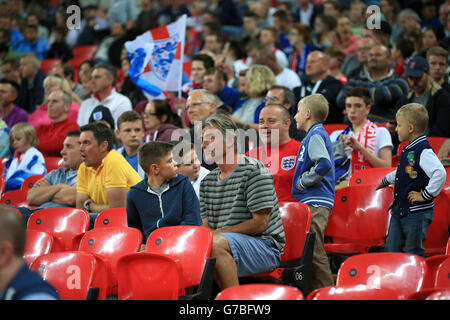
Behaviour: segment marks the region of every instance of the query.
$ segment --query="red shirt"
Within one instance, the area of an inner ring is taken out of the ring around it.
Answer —
[[[61,157],[60,153],[63,148],[63,143],[65,139],[65,135],[67,131],[80,129],[77,123],[72,121],[67,118],[67,119],[57,123],[52,123],[48,125],[43,125],[38,128],[37,133],[38,141],[39,141],[37,149],[42,153],[44,157]]]
[[[274,187],[278,197],[278,202],[296,202],[296,201],[291,192],[294,173],[296,168],[298,151],[302,143],[292,139],[278,148],[278,158],[276,152],[271,156],[272,151],[271,147],[267,149],[266,146],[255,148],[246,153],[246,155],[260,160],[269,170],[272,173],[274,181]]]

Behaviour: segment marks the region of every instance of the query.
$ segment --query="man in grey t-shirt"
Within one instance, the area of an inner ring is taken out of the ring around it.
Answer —
[[[35,210],[53,207],[74,207],[77,193],[76,189],[77,173],[78,168],[82,162],[80,151],[79,140],[80,130],[71,130],[66,133],[66,137],[63,143],[63,148],[61,152],[65,167],[53,170],[36,182],[28,192],[27,197],[27,205],[38,207],[32,210],[25,207],[16,207],[22,214],[27,221],[29,217]]]
[[[206,118],[202,132],[202,145],[206,161],[217,163],[217,168],[211,171],[202,181],[200,187],[200,211],[204,226],[213,230],[213,245],[211,254],[216,260],[216,280],[222,289],[239,284],[239,277],[267,271],[278,267],[285,243],[285,236],[278,207],[278,202],[273,183],[273,178],[268,169],[258,160],[241,155],[237,153],[237,145],[234,133],[237,128],[233,121],[226,115],[217,114]]]

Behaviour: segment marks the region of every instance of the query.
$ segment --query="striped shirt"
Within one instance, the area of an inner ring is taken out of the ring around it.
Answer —
[[[273,182],[273,177],[268,169],[258,160],[243,156],[240,162],[231,175],[224,179],[219,179],[220,171],[217,167],[209,173],[202,181],[200,187],[200,211],[202,219],[207,218],[210,226],[213,230],[228,226],[232,226],[248,220],[252,218],[252,212],[256,212],[262,209],[271,208],[270,218],[267,229],[263,233],[257,237],[264,239],[271,239],[276,247],[282,252],[285,244],[285,236],[278,205],[278,201]]]

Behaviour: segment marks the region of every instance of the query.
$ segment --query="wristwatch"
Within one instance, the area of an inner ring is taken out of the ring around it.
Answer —
[[[90,207],[91,199],[90,201],[89,199],[85,201],[83,205],[83,208],[88,212],[90,212]]]

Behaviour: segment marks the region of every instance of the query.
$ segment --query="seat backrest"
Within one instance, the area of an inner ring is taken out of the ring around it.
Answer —
[[[448,138],[446,137],[427,137],[427,139],[430,144],[430,145],[435,153],[438,154],[439,150],[442,145]]]
[[[445,192],[450,195],[450,166],[446,166],[445,168],[446,172],[446,179],[443,188],[443,192]]]
[[[6,181],[4,177],[1,173],[1,169],[0,171],[0,198],[3,194],[6,186]]]
[[[227,288],[223,290],[216,296],[215,300],[304,300],[304,296],[300,290],[294,287],[284,285],[274,284],[245,284]]]
[[[23,190],[19,189],[17,190],[12,190],[7,192],[2,195],[0,202],[3,204],[9,205],[11,206],[26,207],[31,209],[35,207],[33,207],[28,205],[26,200],[27,196],[27,190]]]
[[[92,283],[94,274],[96,261],[93,255],[83,252],[66,251],[68,252],[60,252],[52,253],[38,257],[31,265],[31,269],[39,273],[47,281],[54,286],[63,300],[82,300],[86,299],[88,291]]]
[[[184,295],[184,291],[181,266],[173,259],[166,255],[144,252],[129,254],[122,257],[118,260],[117,266],[118,296],[118,300],[175,300]]]
[[[26,263],[30,266],[33,261],[38,257],[42,255],[50,253],[52,248],[53,242],[53,237],[48,233],[43,231],[27,229],[26,232],[26,240],[24,252],[24,256],[23,257]]]
[[[443,288],[439,290],[438,290],[427,297],[426,300],[450,300],[450,288],[447,289]]]
[[[446,250],[445,254],[448,255],[450,254],[450,236],[447,241]]]
[[[111,283],[115,284],[117,280],[116,275],[117,265],[117,261],[123,256],[130,253],[134,253],[139,251],[142,244],[142,234],[138,229],[126,227],[110,227],[108,228],[100,228],[87,231],[80,241],[79,250],[96,254],[104,258],[110,264],[112,275]]]
[[[47,59],[43,59],[41,62],[41,68],[42,72],[46,75],[49,75],[51,72],[53,67],[58,64],[63,63],[61,59],[57,59],[49,58]]]
[[[80,46],[74,47],[73,52],[73,57],[81,57],[85,59],[85,60],[89,60],[93,58],[94,55],[98,48],[98,45],[82,45],[84,46]]]
[[[35,183],[43,177],[46,175],[44,174],[40,174],[36,175],[30,176],[25,179],[22,184],[21,189],[24,190],[28,191],[31,187],[32,188]]]
[[[108,227],[119,226],[126,227],[128,226],[126,210],[126,207],[119,208],[112,208],[106,209],[99,213],[95,221],[94,228]]]
[[[48,208],[36,210],[30,217],[28,221],[27,228],[29,229],[45,231],[51,234],[54,238],[55,247],[53,249],[54,252],[58,251],[77,250],[74,246],[74,239],[81,234],[88,230],[90,218],[89,214],[84,209],[65,207],[58,207],[56,208]]]
[[[372,241],[385,238],[388,230],[389,218],[388,209],[393,201],[393,192],[391,188],[384,188],[379,190],[375,190],[374,186],[363,185],[361,186],[350,186],[336,190],[334,206],[329,217],[327,226],[325,230],[325,235],[338,239],[345,239],[351,241],[360,240]]]
[[[441,262],[441,263],[437,269],[435,284],[435,287],[441,287],[450,288],[450,257]]]
[[[427,236],[423,244],[425,248],[425,256],[440,254],[444,254],[446,249],[447,244],[450,234],[449,235],[450,215],[450,196],[445,193],[446,192],[441,192],[434,200],[435,208],[434,206],[433,221],[429,226],[427,232]]]
[[[426,271],[424,284],[423,288],[426,289],[430,288],[434,288],[435,286],[436,277],[438,268],[443,261],[450,257],[450,255],[435,255],[425,259],[426,265],[427,266]]]
[[[280,214],[285,234],[286,241],[284,249],[284,252],[281,257],[282,262],[300,259],[302,255],[307,233],[309,232],[311,220],[311,212],[309,206],[303,203],[295,202],[288,202],[284,203],[280,203]]]
[[[308,296],[308,300],[397,300],[402,298],[405,296],[399,291],[394,289],[388,288],[368,288],[367,286],[360,284],[361,285],[347,286],[338,286],[324,287],[314,291]]]
[[[395,168],[389,167],[384,167],[382,168],[369,168],[361,170],[354,172],[349,180],[349,186],[360,185],[369,185],[376,186],[379,181],[385,176],[389,173],[395,170]]]
[[[426,264],[424,259],[416,255],[403,253],[369,253],[352,256],[343,262],[338,271],[336,282],[336,286],[357,285],[361,284],[371,288],[388,288],[400,290],[405,297],[422,289],[424,281],[426,269]]]
[[[48,173],[49,172],[59,168],[64,167],[64,161],[62,157],[45,157],[44,159],[45,161],[45,165]]]
[[[326,131],[329,134],[327,135],[331,135],[332,132],[339,130],[343,130],[347,128],[348,126],[349,125],[341,124],[324,124],[323,126]]]
[[[152,232],[148,238],[146,245],[146,252],[154,253],[165,254],[176,260],[179,260],[182,266],[183,274],[184,287],[191,287],[199,284],[202,276],[206,260],[211,254],[213,237],[212,232],[209,228],[198,226],[171,226],[167,227],[159,228]]]

